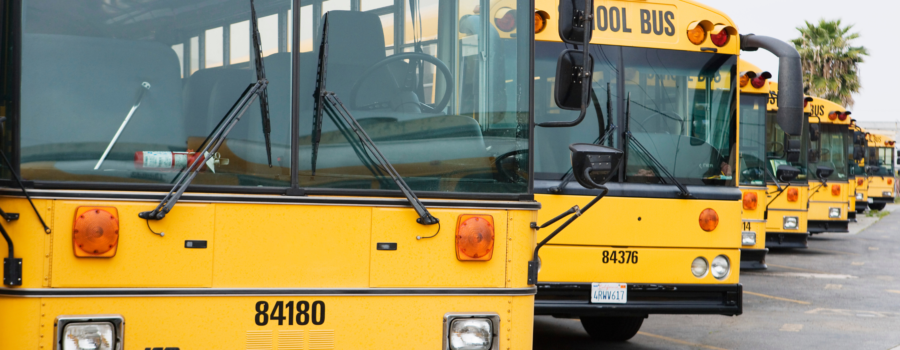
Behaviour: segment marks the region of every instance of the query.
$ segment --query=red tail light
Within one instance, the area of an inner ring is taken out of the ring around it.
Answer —
[[[841,113],[837,112],[830,112],[828,115],[828,119],[833,121],[837,119],[839,114]]]
[[[504,7],[496,12],[494,20],[497,28],[504,32],[511,32],[515,30],[516,22],[516,10]]]
[[[721,47],[725,46],[729,41],[730,37],[726,30],[722,29],[718,34],[714,34],[710,35],[710,38],[714,45]]]
[[[843,113],[838,113],[838,119],[841,121],[846,121],[850,113],[851,112],[845,112]]]

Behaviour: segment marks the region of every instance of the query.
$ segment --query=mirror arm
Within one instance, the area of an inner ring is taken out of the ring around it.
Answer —
[[[589,65],[591,59],[589,51],[589,47],[591,36],[590,34],[593,29],[593,0],[585,0],[585,12],[582,21],[585,31],[582,42],[583,62],[581,75],[582,83],[581,105],[579,117],[570,122],[562,122],[558,121],[537,123],[536,126],[545,127],[571,127],[576,126],[582,122],[586,115],[587,109],[590,102],[589,94],[592,87],[592,66]]]

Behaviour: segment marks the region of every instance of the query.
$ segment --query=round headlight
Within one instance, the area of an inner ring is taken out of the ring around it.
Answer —
[[[711,266],[711,272],[714,277],[718,279],[724,279],[728,274],[730,270],[730,264],[728,258],[722,255],[720,255],[713,259]]]
[[[705,276],[708,271],[708,264],[705,259],[701,257],[696,257],[693,261],[691,265],[691,271],[693,275],[699,278]]]

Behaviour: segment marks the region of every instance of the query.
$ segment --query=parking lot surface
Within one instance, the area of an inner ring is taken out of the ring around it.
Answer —
[[[860,215],[859,222],[851,224],[850,233],[813,235],[809,242],[809,249],[770,251],[767,259],[768,271],[741,271],[741,282],[744,288],[743,315],[734,317],[716,316],[652,315],[646,319],[640,332],[631,340],[621,343],[595,342],[588,336],[577,319],[558,319],[547,316],[535,317],[534,349],[826,349],[900,349],[900,206],[890,205],[891,214],[880,218]]]

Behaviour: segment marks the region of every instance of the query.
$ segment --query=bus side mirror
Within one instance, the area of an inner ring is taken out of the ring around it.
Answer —
[[[595,189],[599,188],[615,175],[618,167],[623,156],[623,151],[612,148],[595,144],[577,143],[569,146],[571,153],[571,160],[575,179],[584,187],[590,189]]]
[[[593,71],[593,61],[589,54],[587,58],[588,64],[587,70],[583,65],[585,57],[584,53],[580,50],[573,50],[569,49],[563,51],[558,60],[555,80],[555,102],[560,109],[577,110],[587,107],[583,105],[588,96],[584,96],[584,91],[590,89],[590,75],[585,73]],[[584,84],[588,84],[587,88],[586,90]]]
[[[801,145],[801,141],[794,139],[787,139],[786,145],[785,156],[787,161],[790,162],[795,163],[800,161]]]
[[[878,173],[879,167],[870,165],[865,167],[865,171],[867,175],[874,175]]]
[[[813,123],[809,124],[810,140],[811,142],[819,141],[820,137],[820,129],[818,124],[811,124]]]
[[[854,160],[862,160],[864,157],[864,151],[862,147],[856,144],[853,148],[853,156]]]
[[[816,172],[816,176],[820,179],[824,179],[830,176],[834,171],[834,169],[830,167],[826,166],[817,166]]]
[[[785,182],[789,182],[795,179],[799,176],[800,172],[798,168],[792,166],[786,165],[778,165],[776,172],[776,176],[780,181]]]
[[[566,43],[580,45],[590,42],[592,36],[593,22],[593,0],[560,0],[558,8],[559,20],[558,19],[559,37]]]

